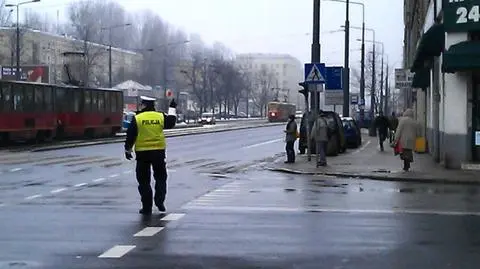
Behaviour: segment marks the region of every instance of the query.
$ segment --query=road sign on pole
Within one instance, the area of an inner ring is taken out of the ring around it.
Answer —
[[[326,72],[325,71],[325,64],[323,63],[306,63],[304,67],[305,75],[305,83],[310,84],[321,84],[325,83]]]
[[[395,69],[395,88],[400,89],[402,90],[411,88],[411,86],[413,78],[413,74],[407,69]]]
[[[325,74],[326,72],[325,95],[325,105],[343,105],[343,67],[326,67]]]

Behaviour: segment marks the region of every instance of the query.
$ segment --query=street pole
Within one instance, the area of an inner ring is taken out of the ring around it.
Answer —
[[[16,80],[19,81],[21,80],[20,63],[20,37],[19,18],[19,6],[17,3],[16,8],[16,51]]]
[[[364,109],[365,105],[365,23],[363,20],[362,27],[362,35],[361,56],[361,71],[360,92],[360,98],[361,102],[360,111],[360,126],[364,126],[365,113]]]
[[[109,88],[112,88],[113,84],[112,86],[112,28],[110,28],[109,31],[109,64]]]
[[[384,100],[383,93],[384,87],[383,89],[384,83],[384,56],[382,53],[381,69],[381,73],[380,92],[380,106],[378,110],[379,112],[383,110]],[[383,54],[383,45],[382,47],[382,52]]]
[[[388,56],[387,58],[386,72],[385,85],[385,105],[384,109],[385,115],[389,115],[390,114],[388,110],[389,96],[390,95],[389,88],[389,65]]]
[[[369,136],[373,137],[376,136],[376,131],[374,123],[374,116],[375,96],[375,89],[376,75],[375,68],[376,54],[375,43],[373,43],[373,54],[372,59],[373,57],[372,64],[372,83],[370,95],[370,112],[369,110],[370,118],[370,125]]]
[[[345,47],[344,45],[345,50],[343,76],[343,116],[348,118],[349,114],[350,101],[349,94],[349,81],[350,83],[349,76],[349,32],[350,28],[349,21],[349,0],[346,0],[346,8],[345,31]]]
[[[321,0],[313,0],[313,37],[311,49],[311,63],[320,63],[320,8]],[[311,100],[310,111],[311,114],[308,113],[308,102],[306,102],[307,120],[307,143],[308,157],[308,161],[311,161],[311,153],[313,145],[310,137],[311,123],[316,119],[316,115],[318,111],[318,107],[317,100],[319,100],[319,94],[315,85],[315,91],[311,92],[310,97]],[[307,84],[307,100],[308,98],[308,92],[310,92],[310,88]]]

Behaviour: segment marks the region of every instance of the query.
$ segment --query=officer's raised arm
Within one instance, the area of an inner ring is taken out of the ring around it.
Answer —
[[[170,105],[168,111],[168,115],[165,115],[164,128],[165,129],[172,129],[175,127],[177,120],[176,110],[177,104],[174,99],[171,100]]]

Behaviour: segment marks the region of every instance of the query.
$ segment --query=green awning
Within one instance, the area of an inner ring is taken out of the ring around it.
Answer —
[[[476,69],[480,69],[480,41],[465,41],[453,45],[443,54],[442,71],[448,73],[454,73],[457,71],[463,71]]]
[[[412,79],[412,88],[420,88],[424,90],[430,86],[430,68],[422,68],[416,70]]]
[[[429,67],[434,56],[440,56],[444,50],[445,44],[445,32],[443,24],[434,24],[423,34],[420,40],[414,59],[411,69],[412,72],[425,67]]]

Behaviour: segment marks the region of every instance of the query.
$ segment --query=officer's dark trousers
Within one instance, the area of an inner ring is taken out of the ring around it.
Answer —
[[[162,205],[165,199],[167,188],[167,173],[165,159],[165,150],[154,150],[150,151],[144,151],[136,152],[136,161],[137,159],[136,174],[137,180],[139,185],[138,190],[140,194],[142,203],[144,209],[151,209],[153,205],[152,200],[153,195],[151,185],[151,167],[153,170],[153,174],[155,181],[155,194],[154,199],[156,206]]]

